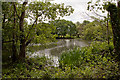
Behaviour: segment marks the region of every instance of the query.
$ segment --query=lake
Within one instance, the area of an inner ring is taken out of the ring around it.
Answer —
[[[78,39],[57,39],[57,42],[53,42],[46,45],[36,44],[31,44],[29,48],[28,49],[27,55],[30,57],[40,56],[38,57],[40,57],[45,55],[46,57],[51,58],[54,63],[54,64],[52,65],[57,67],[59,63],[58,61],[59,57],[60,56],[62,52],[72,49],[77,46],[78,47],[84,47],[89,45],[90,43],[90,41],[86,41]]]

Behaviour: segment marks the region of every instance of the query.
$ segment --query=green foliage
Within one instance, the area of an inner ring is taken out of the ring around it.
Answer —
[[[50,23],[40,23],[35,27],[37,28],[36,33],[37,34],[36,37],[33,42],[38,43],[42,43],[40,44],[45,43],[47,43],[51,41],[55,41],[55,39],[56,35],[52,34],[55,30],[55,27],[54,26],[49,24]]]
[[[77,66],[81,71],[80,73],[82,77],[91,78],[97,78],[95,77],[99,76],[99,78],[107,78],[118,75],[119,72],[118,63],[117,63],[113,60],[116,58],[111,55],[113,55],[112,53],[113,49],[113,45],[111,42],[108,46],[106,42],[95,42],[90,45],[90,46],[82,48],[83,49],[77,48],[72,49],[74,50],[67,51],[62,54],[59,60],[60,66],[62,69],[66,69],[64,68],[68,66],[72,69],[75,69],[75,71]]]
[[[57,34],[59,38],[61,36],[65,36],[68,37],[65,35],[70,35],[70,37],[73,36],[75,36],[77,32],[76,30],[76,26],[72,21],[62,20],[56,20],[49,23],[53,25],[57,28],[56,29],[55,34]]]
[[[47,63],[50,63],[50,60],[44,56],[40,58],[39,57],[27,59],[26,58],[25,62],[21,63],[22,62],[17,62],[13,64],[11,62],[11,65],[4,65],[3,63],[4,68],[3,66],[3,71],[2,76],[3,74],[2,78],[38,78],[39,77],[40,78],[44,76],[46,72],[47,73],[48,72],[44,71],[45,67],[49,64]],[[4,67],[8,66],[7,67],[7,68]]]
[[[72,12],[73,14],[74,9],[70,6],[66,6],[65,8],[64,4],[60,4],[47,2],[39,2],[41,1],[38,2],[34,1],[36,2],[31,2],[29,5],[30,14],[31,12],[35,15],[34,16],[38,17],[43,16],[41,18],[45,20],[48,19],[46,20],[50,19],[55,20],[56,19],[58,15],[63,17],[64,16],[69,16]]]
[[[111,44],[108,46],[104,41],[103,43],[99,42],[95,42],[90,45],[92,46],[81,48],[83,49],[75,48],[72,50],[64,52],[61,56],[59,62],[60,60],[60,65],[63,66],[69,65],[73,67],[75,66],[79,67],[83,65],[80,65],[85,63],[86,64],[93,61],[99,61],[100,58],[100,62],[102,58],[101,57],[111,54],[109,52],[113,50],[113,45]]]
[[[84,36],[82,37],[86,40],[103,40],[104,39],[105,41],[106,35],[106,28],[104,27],[99,26],[101,25],[88,24],[90,25],[86,25],[84,28],[83,34]],[[89,26],[91,27],[88,27]]]
[[[107,34],[107,29],[106,25],[103,24],[105,24],[104,21],[98,22],[100,21],[95,20],[95,21],[87,23],[88,24],[82,23],[82,27],[78,27],[78,31],[82,39],[87,40],[94,40],[103,41],[107,40],[108,37],[109,36],[109,39],[112,39],[112,29],[110,24],[108,25],[109,27],[109,34],[108,36]]]
[[[84,20],[83,23],[77,22],[76,21],[76,26],[78,37],[80,37],[80,39],[83,34],[81,33],[85,30],[83,30],[84,26],[88,24],[89,23],[91,22]]]
[[[73,48],[75,49],[62,53],[62,55],[60,57],[59,63],[60,61],[60,67],[70,65],[72,67],[81,65],[80,64],[80,55],[81,51],[80,50]]]

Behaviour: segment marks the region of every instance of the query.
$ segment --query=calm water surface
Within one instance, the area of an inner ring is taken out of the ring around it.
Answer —
[[[58,40],[57,41],[57,42],[46,44],[48,45],[35,44],[34,43],[31,47],[31,48],[28,49],[28,56],[31,57],[39,56],[40,57],[44,55],[49,58],[51,58],[54,62],[53,66],[58,66],[58,62],[59,64],[58,59],[59,57],[63,51],[66,51],[72,49],[76,46],[79,47],[83,47],[88,46],[90,42],[89,41],[85,41],[77,39],[60,39]],[[35,45],[36,45],[38,46],[36,47]]]

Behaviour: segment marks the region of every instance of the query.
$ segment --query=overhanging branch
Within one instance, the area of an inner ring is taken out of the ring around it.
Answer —
[[[35,24],[39,16],[43,15],[41,14],[39,15],[38,15],[36,19],[29,30],[28,34],[27,35],[26,40],[27,40],[30,34],[30,32],[33,28],[33,27]]]

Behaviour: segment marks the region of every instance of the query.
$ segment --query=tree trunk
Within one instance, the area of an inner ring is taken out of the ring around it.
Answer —
[[[20,21],[19,25],[21,33],[20,36],[20,51],[19,56],[20,60],[24,60],[25,58],[25,57],[26,53],[25,55],[26,51],[25,50],[26,46],[25,41],[26,43],[24,32],[24,25],[25,11],[25,7],[27,3],[27,0],[25,0],[24,4],[23,2],[21,17],[20,15]]]
[[[24,18],[22,19],[21,17],[20,22],[19,24],[21,33],[20,36],[20,52],[19,57],[22,58],[20,59],[25,58],[25,41],[24,28],[23,24]]]
[[[116,48],[116,52],[118,55],[118,59],[120,62],[120,0],[118,0],[118,7],[117,5],[118,13],[118,26],[117,24],[118,27],[116,35],[117,33],[117,41],[116,46],[117,44]]]
[[[4,14],[2,26],[3,30],[5,26],[5,23],[6,15]]]
[[[116,56],[116,60],[120,61],[120,57],[119,59],[120,55],[120,17],[119,16],[120,12],[118,8],[119,7],[114,6],[116,5],[110,4],[108,8],[108,12],[110,12],[110,17],[112,26],[113,36],[114,52]]]
[[[25,59],[25,52],[26,54],[25,47],[26,49],[25,40],[23,39],[21,39],[20,44],[21,42],[20,47],[20,54],[19,55],[20,59]]]
[[[109,32],[108,23],[108,19],[107,22],[107,36],[108,46],[109,44]]]
[[[15,3],[13,3],[14,11],[13,15],[14,13],[14,20],[13,33],[13,38],[12,49],[13,51],[12,60],[14,63],[17,59],[17,53],[15,41],[15,34],[16,22],[16,18],[15,20],[16,16],[16,8]]]
[[[118,0],[118,15],[120,21],[120,0]]]

